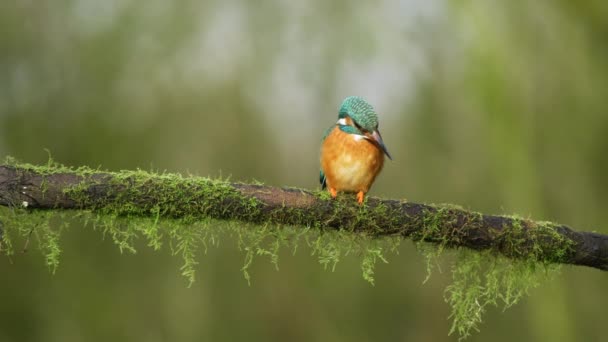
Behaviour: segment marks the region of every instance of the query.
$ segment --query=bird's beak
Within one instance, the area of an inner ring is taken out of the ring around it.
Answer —
[[[372,138],[382,150],[386,155],[388,158],[392,160],[392,158],[386,147],[383,142],[382,138],[379,131],[378,132],[377,130],[372,133]]]

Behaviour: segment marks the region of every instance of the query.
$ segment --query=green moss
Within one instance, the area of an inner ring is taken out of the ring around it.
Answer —
[[[455,254],[455,263],[451,266],[453,282],[446,288],[445,299],[452,309],[451,316],[453,323],[449,334],[456,333],[461,339],[469,336],[473,330],[477,330],[488,305],[501,306],[505,309],[515,304],[531,289],[539,285],[541,281],[552,276],[560,269],[556,263],[564,261],[572,253],[573,243],[558,232],[555,224],[548,222],[535,222],[516,216],[508,216],[510,224],[497,230],[492,238],[495,249],[476,251],[466,248],[449,249],[451,255]],[[458,246],[462,244],[462,234],[473,232],[483,226],[483,215],[451,205],[433,205],[423,212],[417,222],[419,229],[411,235],[417,248],[426,259],[427,276],[424,282],[428,281],[434,269],[440,266],[440,256],[446,252],[448,247]],[[464,229],[454,229],[455,224],[465,222]]]
[[[332,198],[329,192],[325,190],[316,190],[315,192],[314,190],[314,195],[318,198],[322,200],[331,200]]]
[[[363,256],[361,263],[362,275],[364,279],[373,285],[375,284],[374,275],[374,270],[377,262],[381,261],[385,263],[388,263],[387,259],[384,256],[384,249],[382,245],[377,243],[378,240],[372,240],[371,244],[365,248]]]
[[[426,276],[422,283],[426,284],[431,277],[435,269],[437,269],[441,272],[440,258],[443,254],[444,250],[444,246],[427,243],[423,241],[416,241],[415,246],[416,248],[425,260],[426,270]]]
[[[500,234],[495,237],[502,249],[504,254],[513,258],[521,258],[534,260],[549,263],[558,263],[564,261],[567,256],[572,252],[574,243],[563,235],[559,234],[554,223],[548,222],[538,222],[527,220],[517,216],[509,216],[512,220],[512,225],[504,228]]]
[[[470,336],[472,330],[478,331],[483,315],[489,306],[502,306],[505,310],[515,304],[533,288],[538,286],[542,281],[550,278],[558,272],[559,268],[556,264],[542,263],[529,259],[512,259],[487,251],[479,252],[461,248],[458,252],[457,260],[452,268],[453,282],[445,289],[445,300],[452,308],[450,317],[453,321],[449,334],[457,333],[461,339]]]
[[[249,270],[256,256],[268,256],[270,260],[278,271],[279,250],[283,241],[284,244],[288,240],[283,238],[276,237],[282,234],[279,229],[275,229],[275,227],[267,225],[263,225],[259,227],[252,227],[248,225],[245,227],[238,227],[235,232],[238,237],[238,248],[245,253],[244,263],[241,270],[249,285],[251,280]]]
[[[59,264],[59,258],[61,254],[61,250],[59,246],[59,238],[62,231],[67,225],[63,220],[64,216],[59,214],[48,211],[31,211],[24,208],[12,208],[0,207],[0,219],[3,227],[1,245],[1,252],[8,256],[14,255],[16,251],[24,252],[30,249],[33,241],[37,241],[39,248],[45,259],[45,263],[49,268],[54,274]],[[18,240],[20,244],[15,244]]]

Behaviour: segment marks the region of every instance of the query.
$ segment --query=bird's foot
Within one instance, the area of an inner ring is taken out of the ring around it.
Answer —
[[[363,191],[359,191],[357,194],[357,202],[361,205],[363,204],[364,200],[364,195],[365,195]]]
[[[337,196],[337,190],[335,188],[331,188],[330,186],[329,190],[331,197],[335,199]]]

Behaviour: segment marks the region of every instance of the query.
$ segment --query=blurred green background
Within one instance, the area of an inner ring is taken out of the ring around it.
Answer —
[[[113,170],[142,168],[260,181],[274,185],[317,188],[319,141],[325,129],[336,121],[338,105],[347,95],[361,95],[379,111],[382,135],[393,156],[370,194],[419,202],[452,203],[487,213],[515,213],[530,218],[561,222],[580,229],[608,233],[608,112],[608,3],[604,1],[450,1],[398,0],[361,3],[346,1],[208,1],[74,0],[70,1],[5,1],[0,4],[0,155],[38,164],[47,162],[46,147],[59,162],[74,166],[85,165]],[[199,259],[198,280],[190,289],[179,272],[180,260],[165,250],[157,254],[141,246],[137,255],[121,255],[112,242],[78,223],[64,235],[62,263],[53,277],[37,252],[0,259],[0,341],[289,341],[452,341],[443,290],[450,280],[449,266],[423,286],[425,263],[410,242],[377,269],[375,288],[362,279],[357,256],[348,257],[333,273],[323,269],[304,247],[294,256],[284,252],[278,273],[270,262],[258,259],[252,268],[253,284],[248,286],[240,271],[244,257],[228,237]],[[522,303],[507,311],[491,308],[479,332],[468,341],[605,341],[608,275],[593,269],[564,267],[561,275],[535,289]]]

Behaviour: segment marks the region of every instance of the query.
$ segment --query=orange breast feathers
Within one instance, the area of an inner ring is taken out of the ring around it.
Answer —
[[[336,126],[326,138],[323,143],[321,149],[321,167],[326,177],[327,185],[330,190],[352,192],[361,192],[366,193],[383,167],[384,159],[384,154],[375,144],[366,139],[361,136],[344,132]]]

